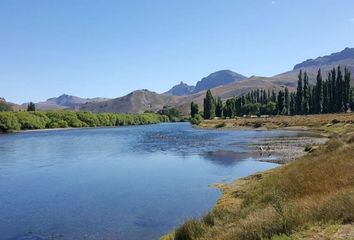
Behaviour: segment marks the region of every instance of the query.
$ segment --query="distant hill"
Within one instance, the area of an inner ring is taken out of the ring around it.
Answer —
[[[211,74],[197,82],[196,86],[194,86],[188,85],[182,82],[180,84],[173,87],[168,91],[164,94],[169,95],[180,96],[187,95],[200,92],[206,90],[216,87],[224,85],[241,80],[246,79],[246,77],[242,75],[232,71],[228,70],[221,70]]]
[[[316,58],[317,59],[309,59],[299,64],[295,65],[293,70],[297,70],[302,68],[315,67],[322,66],[326,65],[326,66],[335,64],[338,62],[345,62],[345,60],[353,61],[354,59],[354,48],[345,48],[345,49],[339,52],[330,54],[330,55],[325,56]]]
[[[229,70],[223,70],[212,73],[198,82],[197,83],[193,93],[198,93],[198,92],[221,86],[224,85],[238,81],[246,79],[246,77],[242,75],[235,72],[233,72]]]
[[[178,103],[178,97],[160,94],[150,91],[144,89],[135,91],[125,96],[101,102],[89,102],[85,104],[80,105],[79,110],[89,111],[96,112],[109,112],[132,113],[142,113],[145,111],[156,111],[162,109],[165,105],[172,106],[176,106]]]
[[[195,86],[187,85],[189,84],[183,83],[181,80],[180,84],[174,86],[168,91],[163,94],[167,95],[178,96],[188,95],[194,92]]]
[[[0,97],[0,111],[18,110],[22,109],[21,108],[19,105],[9,102],[8,102],[4,99],[6,98]]]
[[[164,94],[160,94],[147,90],[137,90],[125,96],[113,99],[97,98],[89,99],[76,97],[67,95],[63,95],[56,98],[51,98],[44,102],[36,103],[37,109],[57,109],[68,108],[87,111],[100,112],[141,113],[145,111],[156,111],[161,109],[165,106],[172,106],[178,108],[183,114],[188,114],[190,110],[190,103],[193,101],[199,104],[201,111],[203,107],[203,100],[206,89],[211,89],[214,96],[219,96],[224,100],[236,96],[242,95],[252,90],[261,88],[278,90],[287,87],[291,91],[296,90],[298,76],[300,69],[308,73],[310,83],[315,84],[318,69],[321,68],[323,79],[326,79],[328,71],[340,64],[342,67],[347,66],[352,73],[352,78],[354,78],[354,61],[353,48],[347,48],[342,51],[337,53],[296,64],[293,70],[270,77],[254,76],[247,78],[237,73],[227,70],[223,70],[213,73],[199,81],[195,87],[186,84],[182,82]]]
[[[82,98],[65,94],[62,95],[58,97],[50,98],[43,102],[40,102],[36,103],[36,108],[42,110],[56,109],[75,108],[82,104],[84,104],[88,102],[99,102],[109,100],[108,98]],[[27,106],[27,103],[23,104],[21,105],[23,106]]]

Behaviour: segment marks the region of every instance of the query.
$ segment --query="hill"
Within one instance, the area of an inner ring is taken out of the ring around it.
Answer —
[[[197,82],[196,86],[191,86],[186,84],[182,82],[178,85],[176,85],[166,92],[163,94],[170,95],[181,96],[196,93],[224,85],[246,79],[246,77],[242,75],[232,71],[228,70],[221,70],[216,72],[212,73],[206,77],[202,78],[201,80]]]
[[[110,100],[107,98],[82,98],[65,94],[62,95],[58,97],[56,97],[50,98],[45,101],[36,103],[36,108],[42,110],[56,109],[77,108],[79,105],[84,104],[90,102],[100,102]],[[21,105],[24,107],[28,106],[27,105],[27,103]]]
[[[173,96],[169,96],[149,91],[145,89],[143,90],[137,90],[128,94],[128,95],[110,100],[101,102],[89,102],[85,104],[80,105],[79,109],[84,111],[101,112],[109,112],[132,113],[141,113],[145,111],[156,111],[162,109],[164,105],[174,106],[178,105],[178,97]]]
[[[326,56],[303,62],[294,66],[293,70],[270,77],[254,76],[247,78],[237,73],[227,70],[223,70],[212,73],[198,82],[195,87],[182,82],[163,94],[158,93],[146,90],[137,90],[125,96],[113,99],[97,98],[90,99],[77,97],[68,95],[63,95],[56,98],[51,98],[44,102],[36,103],[38,109],[57,109],[68,108],[96,112],[140,113],[146,111],[156,111],[161,109],[166,105],[175,107],[185,114],[189,113],[191,100],[198,103],[202,111],[203,105],[203,100],[206,89],[211,89],[214,96],[219,96],[224,100],[236,96],[242,95],[252,90],[261,88],[278,90],[287,87],[291,91],[295,90],[297,85],[298,76],[300,69],[308,73],[310,83],[315,85],[318,68],[321,68],[323,79],[326,79],[327,74],[333,67],[344,66],[348,67],[351,72],[354,73],[354,61],[353,48],[346,48],[343,51]],[[352,74],[352,79],[354,79],[354,74]]]
[[[235,72],[233,72],[229,70],[223,70],[212,73],[198,82],[197,83],[193,93],[197,93],[201,91],[207,90],[213,88],[239,81],[246,79],[246,77],[242,75]]]
[[[168,91],[164,93],[165,95],[178,96],[188,95],[192,93],[194,91],[195,87],[187,84],[181,81],[180,84],[174,86]]]
[[[309,59],[299,64],[295,65],[293,70],[297,70],[303,68],[311,67],[315,67],[327,65],[332,65],[339,61],[352,60],[354,59],[354,48],[345,48],[345,49],[339,52],[333,53],[332,54],[314,59]]]

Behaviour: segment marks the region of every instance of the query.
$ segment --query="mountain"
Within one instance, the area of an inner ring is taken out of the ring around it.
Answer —
[[[337,62],[342,62],[346,60],[352,61],[354,58],[354,48],[345,48],[345,49],[339,52],[329,55],[321,57],[315,58],[317,59],[309,59],[299,64],[295,65],[293,70],[297,70],[303,68],[318,66],[328,65],[332,65],[336,63]]]
[[[241,80],[246,79],[246,77],[242,75],[235,72],[233,72],[229,70],[222,70],[213,73],[202,79],[198,82],[197,83],[193,93],[195,93],[213,88],[224,85]]]
[[[174,86],[168,91],[163,94],[167,95],[178,96],[188,95],[192,93],[194,91],[195,87],[182,82],[181,80],[180,84]]]
[[[108,98],[82,98],[65,94],[62,95],[58,97],[50,98],[43,102],[40,102],[36,103],[36,108],[42,110],[56,109],[77,108],[79,105],[84,104],[88,102],[99,102],[108,100]],[[21,105],[23,106],[27,106],[27,103],[23,104]]]
[[[135,91],[125,96],[105,101],[99,102],[89,102],[85,104],[79,105],[79,110],[97,112],[109,112],[132,113],[142,113],[145,111],[156,111],[162,109],[165,105],[172,106],[176,106],[178,103],[178,97],[174,96],[170,96],[162,94],[159,94],[145,89]]]
[[[51,98],[44,102],[36,103],[37,109],[56,109],[69,108],[86,111],[101,112],[141,113],[145,111],[156,111],[162,109],[165,105],[176,107],[184,114],[188,114],[190,110],[190,103],[193,101],[199,104],[201,111],[203,107],[203,101],[206,89],[211,89],[214,96],[219,96],[224,100],[236,96],[240,96],[254,89],[273,89],[277,91],[286,87],[291,91],[296,90],[298,76],[300,69],[307,72],[311,84],[315,84],[318,69],[321,68],[323,79],[326,79],[327,74],[333,67],[344,66],[348,67],[352,73],[352,80],[354,77],[354,61],[353,48],[346,48],[343,51],[326,56],[303,62],[294,66],[293,70],[270,77],[254,76],[247,78],[237,73],[227,70],[218,71],[213,73],[199,81],[195,87],[186,84],[182,82],[164,94],[160,94],[147,90],[139,90],[132,92],[125,96],[113,99],[97,98],[90,99],[64,95],[55,98]]]
[[[167,94],[165,95],[182,96],[200,92],[206,90],[216,87],[224,85],[241,80],[246,79],[246,77],[242,75],[232,71],[228,70],[221,70],[216,72],[212,73],[206,77],[202,78],[201,80],[197,82],[196,86],[191,86],[186,84],[182,82],[180,84],[173,87],[168,91],[163,94]]]

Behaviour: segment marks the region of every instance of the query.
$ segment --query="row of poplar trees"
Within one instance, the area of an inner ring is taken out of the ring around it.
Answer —
[[[310,114],[333,113],[345,112],[350,109],[354,109],[354,102],[353,89],[350,88],[350,72],[346,67],[343,74],[340,65],[337,69],[333,68],[328,74],[326,80],[323,80],[322,74],[319,68],[315,85],[310,85],[307,73],[300,70],[298,77],[297,91],[291,92],[286,88],[277,92],[263,89],[254,90],[240,97],[234,97],[223,103],[220,97],[214,98],[210,90],[208,90],[204,99],[204,112],[203,114],[205,119],[211,119],[215,117],[230,117],[246,115],[301,115]],[[195,103],[191,103],[191,116],[198,114],[198,107]]]

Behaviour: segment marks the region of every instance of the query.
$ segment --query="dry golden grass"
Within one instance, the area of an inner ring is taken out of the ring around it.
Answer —
[[[226,119],[204,120],[198,127],[205,128],[214,128],[222,126],[222,127],[232,129],[254,128],[269,129],[287,128],[304,129],[308,128],[317,129],[334,132],[343,133],[343,127],[345,127],[345,131],[348,131],[348,127],[351,127],[354,131],[354,113],[342,113],[338,114],[332,114],[310,115],[286,116],[277,116],[266,118],[247,118],[239,117],[232,119]]]
[[[223,194],[213,210],[200,220],[193,220],[193,228],[187,226],[191,222],[188,222],[177,229],[178,235],[171,234],[167,237],[161,239],[174,239],[178,240],[193,239],[213,239],[217,240],[240,239],[301,239],[301,233],[307,234],[306,239],[327,239],[325,235],[330,235],[329,231],[335,228],[321,226],[338,226],[331,236],[336,239],[349,239],[350,235],[335,232],[347,223],[349,231],[354,231],[354,150],[353,114],[322,116],[319,122],[309,120],[305,117],[296,117],[287,125],[294,126],[301,126],[300,123],[306,122],[311,125],[321,128],[325,126],[327,132],[335,133],[330,141],[315,151],[297,160],[272,170],[257,174],[238,180],[231,184],[219,186]],[[319,226],[318,237],[316,231],[309,231],[315,226]],[[228,125],[232,122],[242,120],[226,120]],[[199,230],[194,233],[192,228]],[[216,119],[214,123],[221,124]],[[276,122],[269,119],[267,121]]]

